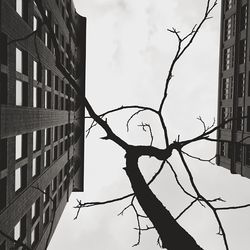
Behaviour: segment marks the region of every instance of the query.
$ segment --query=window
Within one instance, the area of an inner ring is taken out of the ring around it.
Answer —
[[[31,235],[31,245],[33,246],[38,242],[39,238],[39,223],[38,223],[35,228],[35,229],[32,230]]]
[[[21,222],[20,221],[15,225],[14,230],[14,239],[17,240],[20,238],[21,234]]]
[[[50,47],[47,45],[49,45],[48,36],[48,32],[45,32],[44,37],[44,43],[46,47]]]
[[[242,160],[242,150],[243,148],[241,144],[240,143],[236,143],[236,150],[235,154],[237,154],[235,156],[236,162],[241,162]]]
[[[241,73],[240,75],[239,73],[238,84],[238,97],[243,97],[245,86],[245,73]]]
[[[39,216],[40,204],[40,198],[39,198],[32,204],[31,211],[31,219],[33,220]]]
[[[233,95],[233,77],[228,77],[223,79],[222,94],[222,99],[231,99]]]
[[[45,145],[49,145],[50,144],[51,132],[50,128],[46,128],[48,129],[45,129]]]
[[[43,197],[43,202],[46,203],[49,201],[50,190],[50,186],[49,186],[44,190]]]
[[[7,50],[8,52],[7,47],[8,49],[7,42],[7,35],[1,32],[0,42],[1,46],[0,45],[1,60],[1,64],[7,65],[7,61],[8,55]]]
[[[58,76],[55,75],[54,79],[55,81],[55,90],[58,90]]]
[[[3,73],[0,73],[0,104],[7,104],[7,97],[8,81],[7,74]]]
[[[233,77],[228,77],[223,79],[222,88],[222,99],[231,99],[233,95]]]
[[[64,132],[64,126],[62,124],[60,127],[60,138],[63,138]]]
[[[22,0],[16,0],[16,11],[22,18],[23,14],[23,5]]]
[[[50,164],[50,150],[49,150],[45,152],[44,153],[44,167],[48,167]]]
[[[54,98],[55,102],[55,109],[58,109],[58,95],[55,94],[55,100]]]
[[[37,17],[33,16],[33,31],[36,31],[37,29],[38,24],[38,20]]]
[[[54,193],[56,191],[57,187],[57,177],[56,177],[54,178],[53,179],[51,184],[52,186],[52,192]]]
[[[51,108],[51,93],[49,91],[45,91],[45,97],[44,95],[45,100],[45,104],[44,104],[46,109],[49,108],[47,109]]]
[[[40,88],[33,87],[33,107],[41,107],[41,92],[42,92]]]
[[[46,69],[45,70],[45,85],[51,86],[51,71]]]
[[[234,47],[232,46],[224,50],[224,70],[227,70],[233,67],[234,61]]]
[[[241,31],[246,29],[247,28],[247,24],[248,14],[247,5],[243,5],[241,8],[240,23],[240,29]]]
[[[226,121],[227,120],[232,117],[232,107],[223,107],[222,110],[222,122]],[[227,129],[231,129],[232,127],[232,121],[228,122],[226,122],[223,127],[223,128]]]
[[[62,199],[62,185],[59,189],[59,197],[58,195],[59,201]]]
[[[250,165],[250,145],[246,145],[245,148],[245,161],[246,165]]]
[[[58,146],[55,146],[54,149],[54,159],[55,161],[58,157]]]
[[[16,48],[16,71],[20,73],[26,74],[27,76],[28,70],[28,55],[26,51],[21,51],[20,49]]]
[[[247,132],[250,132],[250,106],[248,106],[247,109]]]
[[[243,107],[238,107],[237,110],[237,130],[242,131],[244,127],[243,118],[242,120],[243,112]]]
[[[23,240],[25,238],[26,232],[26,216],[25,216],[15,225],[14,230],[14,239],[17,240]]]
[[[27,156],[27,135],[17,135],[15,138],[15,158],[16,160]]]
[[[22,106],[23,102],[22,98],[23,96],[23,85],[21,81],[17,80],[16,83],[16,105]]]
[[[27,106],[28,102],[28,88],[27,84],[21,81],[17,80],[16,81],[16,105],[21,106]]]
[[[33,151],[35,151],[41,148],[41,131],[34,131],[33,134]]]
[[[18,159],[22,157],[22,135],[18,135],[17,137],[16,135],[15,142],[15,159]]]
[[[43,223],[45,227],[48,223],[49,221],[49,220],[49,206],[43,214]]]
[[[58,39],[59,34],[58,25],[56,24],[54,24],[54,33],[57,39]]]
[[[63,175],[62,169],[59,173],[59,183],[63,182],[62,181]]]
[[[39,175],[40,171],[40,156],[38,157],[33,159],[32,162],[32,177],[34,177],[38,175]]]
[[[221,142],[220,145],[220,155],[222,156],[226,156],[226,143],[225,142]]]
[[[38,79],[38,63],[35,61],[33,61],[33,79],[37,81]]]
[[[17,48],[16,49],[16,71],[22,73],[22,51]]]
[[[18,168],[15,170],[15,192],[16,192],[26,187],[27,183],[27,167],[25,164],[25,166]]]
[[[235,15],[232,15],[232,16],[225,20],[225,32],[224,37],[225,35],[224,39],[227,40],[228,40],[235,35]]]
[[[53,137],[54,141],[56,141],[58,140],[58,126],[57,126],[55,127],[54,128],[54,139]]]
[[[241,64],[245,63],[246,59],[246,40],[244,39],[240,41],[239,48],[239,63]]]
[[[226,0],[225,5],[225,7],[226,11],[231,9],[235,3],[235,0]]]
[[[1,139],[0,142],[0,163],[1,161],[0,168],[0,172],[5,169],[7,168],[7,139]]]
[[[0,196],[0,210],[1,210],[6,207],[7,190],[7,178],[5,177],[6,178],[0,179],[0,191],[1,189]]]

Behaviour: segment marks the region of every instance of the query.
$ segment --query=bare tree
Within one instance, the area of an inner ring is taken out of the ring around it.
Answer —
[[[206,125],[202,118],[198,118],[202,124],[204,129],[202,133],[195,137],[188,140],[180,140],[179,136],[175,141],[169,142],[167,126],[162,111],[167,99],[169,85],[171,81],[175,67],[183,55],[192,44],[198,33],[206,21],[211,18],[210,14],[217,4],[216,0],[214,2],[207,0],[203,17],[199,23],[195,25],[188,34],[182,36],[180,32],[174,28],[168,29],[177,39],[177,49],[169,69],[166,80],[163,95],[159,103],[158,110],[151,107],[135,105],[124,106],[110,110],[98,115],[94,110],[86,97],[82,95],[81,89],[74,79],[60,62],[60,55],[58,43],[50,23],[47,17],[41,0],[35,0],[39,11],[43,20],[43,25],[46,25],[51,37],[55,51],[55,64],[64,76],[81,98],[89,115],[87,118],[93,120],[87,132],[87,136],[93,128],[98,125],[103,129],[106,134],[102,139],[105,140],[110,140],[123,149],[126,161],[126,166],[124,169],[132,187],[133,193],[120,197],[114,199],[101,202],[82,202],[78,199],[76,219],[82,208],[107,204],[130,198],[131,200],[127,207],[125,207],[121,213],[130,207],[134,210],[137,222],[138,240],[135,245],[140,244],[141,238],[141,232],[149,230],[156,230],[159,236],[158,242],[162,247],[170,250],[197,249],[202,249],[196,242],[194,238],[183,228],[179,225],[178,220],[182,215],[196,203],[209,208],[213,213],[219,229],[219,234],[223,238],[225,249],[229,249],[227,238],[223,225],[219,216],[219,211],[243,208],[250,206],[250,204],[240,206],[228,207],[221,207],[215,206],[216,202],[223,202],[223,198],[208,199],[199,191],[185,157],[190,157],[200,161],[213,163],[213,158],[209,159],[204,159],[191,155],[184,150],[186,146],[199,141],[209,141],[218,142],[219,140],[210,137],[212,134],[235,118],[228,118],[216,127],[215,122],[210,126]],[[140,126],[145,131],[149,132],[151,140],[149,145],[131,145],[114,132],[107,120],[107,116],[113,113],[125,110],[133,110],[134,112],[127,121],[127,129],[131,120],[137,115],[142,112],[151,112],[159,119],[164,136],[165,145],[164,148],[158,148],[153,146],[153,135],[150,124],[141,122]],[[177,183],[183,192],[193,200],[175,219],[151,189],[150,185],[157,177],[161,172],[164,167],[169,167],[173,172]],[[139,167],[138,160],[144,156],[153,157],[161,162],[158,172],[147,183]],[[170,162],[173,151],[177,152],[185,170],[189,178],[189,181],[193,189],[193,193],[188,192],[183,186],[179,179],[174,167]],[[152,226],[142,227],[141,219],[146,218],[152,223]],[[144,213],[140,212],[135,201],[137,201]]]

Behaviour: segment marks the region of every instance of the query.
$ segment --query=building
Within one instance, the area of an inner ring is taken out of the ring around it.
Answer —
[[[82,101],[55,65],[55,51],[51,40],[51,36],[34,1],[20,0],[0,0],[0,25],[1,29],[0,50],[1,75],[0,82],[0,235],[0,250],[11,249],[23,249],[19,244],[14,248],[14,240],[21,242],[31,249],[44,250],[49,242],[72,191],[83,191],[83,152],[84,110]],[[61,62],[70,74],[76,79],[84,94],[85,84],[85,49],[86,19],[77,15],[72,0],[42,0],[46,15],[49,19],[59,44],[61,56]]]
[[[250,20],[249,0],[222,0],[221,19],[220,57],[219,76],[218,118],[219,124],[229,118],[235,118],[221,127],[217,134],[218,138],[221,142],[217,144],[217,164],[230,170],[232,173],[241,175],[250,178],[250,90],[250,28],[249,24]],[[248,118],[240,119],[244,116],[248,116]]]

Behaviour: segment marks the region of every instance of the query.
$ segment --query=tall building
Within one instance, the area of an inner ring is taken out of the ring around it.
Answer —
[[[1,29],[0,46],[0,61],[1,65],[0,88],[0,241],[0,250],[11,249],[23,249],[18,242],[14,248],[14,240],[18,241],[32,249],[44,250],[49,242],[72,191],[83,191],[83,150],[84,112],[83,103],[66,79],[55,65],[55,51],[50,34],[34,1],[22,0],[0,0],[0,25]],[[46,15],[54,30],[55,35],[59,44],[61,62],[69,73],[77,80],[84,96],[85,82],[85,49],[86,19],[78,15],[71,0],[41,0]]]
[[[249,0],[222,0],[221,19],[220,57],[219,76],[218,118],[218,124],[231,117],[235,118],[230,122],[226,123],[218,132],[218,138],[223,142],[217,143],[217,164],[228,169],[233,173],[241,175],[250,178],[250,90],[250,28],[249,24],[250,20]],[[245,119],[240,118],[244,116],[249,116]]]

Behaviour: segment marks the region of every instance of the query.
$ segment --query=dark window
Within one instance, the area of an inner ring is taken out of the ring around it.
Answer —
[[[241,31],[246,29],[247,27],[247,22],[248,16],[247,5],[243,5],[241,8],[240,23],[240,29]]]
[[[248,106],[247,109],[247,132],[250,132],[250,106]]]
[[[33,223],[37,218],[38,218],[40,210],[40,198],[39,198],[32,204],[31,211],[31,217]]]
[[[5,177],[6,178],[0,179],[0,191],[1,189],[0,196],[0,210],[1,210],[6,207],[7,190],[7,178]]]
[[[241,131],[242,129],[243,131],[243,127],[244,125],[242,115],[243,117],[243,107],[238,107],[237,110],[237,130]]]
[[[62,169],[59,173],[59,183],[63,182],[62,181],[63,175]]]
[[[63,129],[64,131],[64,126],[62,124],[60,127],[60,138],[63,138],[64,133]]]
[[[1,60],[1,64],[7,65],[8,52],[6,51],[8,51],[7,42],[7,35],[1,32],[0,42],[0,46]]]
[[[62,185],[59,190],[59,198],[58,196],[59,200],[59,202],[62,198]]]
[[[64,110],[64,99],[65,98],[61,97],[61,110]]]
[[[242,158],[242,145],[239,143],[237,143],[236,146],[236,157],[235,155],[236,162],[241,162]]]
[[[8,81],[7,74],[1,73],[0,86],[0,104],[7,104],[7,83]]]
[[[0,142],[0,171],[1,171],[7,168],[7,139],[1,139]]]
[[[58,76],[55,76],[55,90],[58,90]]]
[[[50,150],[49,150],[45,152],[44,155],[44,167],[48,167],[50,164]]]
[[[246,145],[245,148],[245,159],[246,165],[250,165],[250,145]]]
[[[58,128],[60,127],[57,126],[55,127],[54,128],[54,141],[57,141],[58,139]]]
[[[45,134],[45,145],[49,145],[51,140],[51,130],[52,129],[48,128],[44,131],[46,131]]]
[[[62,79],[61,84],[61,92],[64,93],[64,81]]]
[[[58,157],[58,146],[55,146],[54,149],[54,159],[55,161]]]
[[[238,84],[238,97],[243,97],[245,86],[245,73],[241,73],[240,75],[239,73]]]
[[[58,109],[58,95],[55,95],[55,109]]]
[[[35,229],[32,230],[31,235],[31,243],[33,247],[39,240],[39,223],[38,223],[35,228]]]
[[[49,221],[49,206],[44,213],[43,216],[43,223],[45,227],[48,223]]]
[[[52,192],[54,193],[56,191],[57,187],[57,177],[55,177],[54,179],[53,177],[52,184]]]
[[[246,59],[246,40],[244,39],[245,40],[241,40],[239,46],[239,63],[241,64],[245,63]]]
[[[233,158],[233,143],[229,142],[231,143],[228,143],[228,158],[231,159]]]

